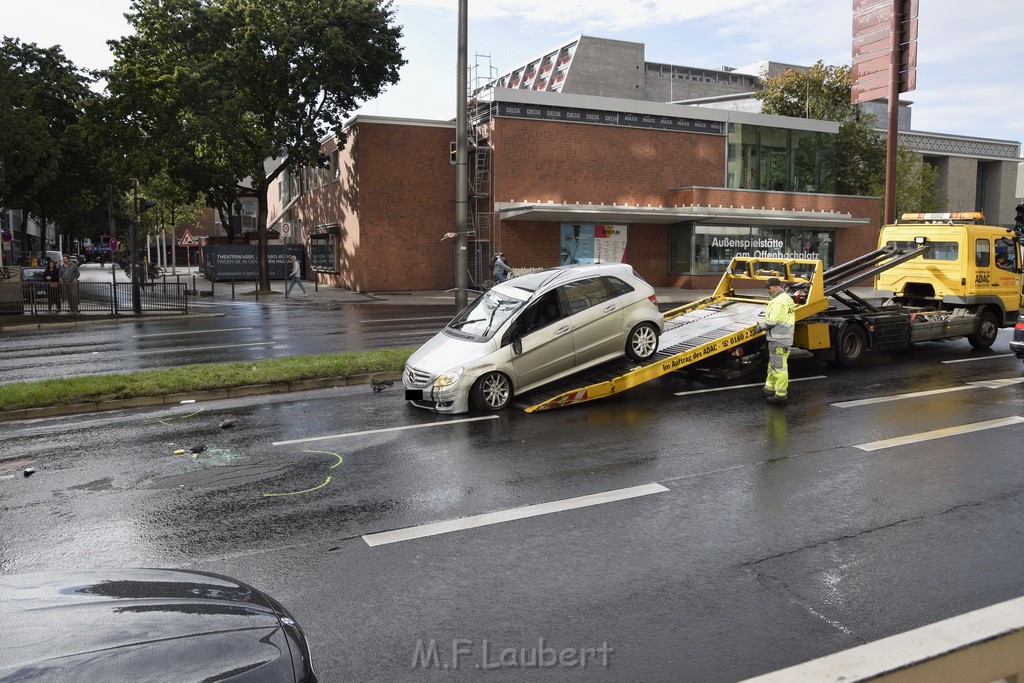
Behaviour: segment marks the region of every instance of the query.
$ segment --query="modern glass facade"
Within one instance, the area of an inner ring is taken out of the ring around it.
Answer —
[[[835,229],[773,228],[757,226],[743,226],[705,225],[693,223],[681,223],[669,227],[670,271],[674,274],[710,275],[723,273],[733,257],[740,256],[773,258],[818,259],[822,261],[826,270],[834,265],[835,247]]]
[[[736,123],[730,123],[728,133],[727,188],[791,192],[834,193],[836,186],[836,149],[838,136],[834,134]]]

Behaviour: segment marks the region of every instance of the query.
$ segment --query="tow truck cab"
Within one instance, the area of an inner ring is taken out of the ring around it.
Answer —
[[[1009,228],[975,224],[984,217],[979,213],[903,214],[903,222],[882,226],[878,247],[901,246],[912,248],[923,243],[931,248],[922,256],[904,262],[876,275],[875,289],[893,291],[893,303],[909,306],[938,306],[944,308],[964,307],[989,310],[997,316],[999,326],[1011,325],[1017,320],[1021,304],[1022,285],[1020,236]]]

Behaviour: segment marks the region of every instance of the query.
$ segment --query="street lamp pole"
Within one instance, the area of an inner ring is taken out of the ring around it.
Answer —
[[[139,215],[140,217],[138,190],[138,180],[133,178],[133,220],[131,224],[130,234],[129,255],[131,277],[132,309],[135,314],[141,314],[141,290],[138,254],[139,228]]]
[[[455,311],[461,311],[468,304],[468,178],[467,159],[468,135],[467,102],[467,26],[468,0],[459,0],[458,32],[457,83],[456,154],[455,222],[456,233],[455,246]]]

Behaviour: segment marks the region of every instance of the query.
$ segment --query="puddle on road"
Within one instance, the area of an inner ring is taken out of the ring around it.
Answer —
[[[112,476],[106,478],[100,479],[80,485],[67,487],[70,490],[101,491],[114,489],[113,480]]]

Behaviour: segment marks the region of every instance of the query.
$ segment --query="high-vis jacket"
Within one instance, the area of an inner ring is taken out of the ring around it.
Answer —
[[[787,347],[792,346],[794,336],[796,304],[784,289],[779,289],[768,302],[764,323],[759,326],[767,331],[767,338],[769,342],[774,342]]]

